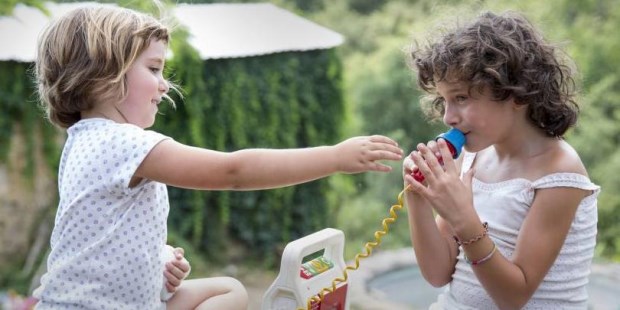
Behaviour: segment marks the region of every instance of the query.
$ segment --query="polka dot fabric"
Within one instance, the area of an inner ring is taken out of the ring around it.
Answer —
[[[130,189],[130,181],[137,168],[155,145],[169,137],[128,124],[120,124],[104,119],[86,119],[77,123],[67,130],[68,136],[61,158],[59,170],[59,205],[51,238],[51,252],[48,259],[48,270],[41,280],[41,286],[34,294],[40,301],[37,309],[165,309],[165,305],[160,299],[163,277],[160,253],[165,244],[167,232],[166,223],[169,210],[167,190],[164,184],[145,180]]]

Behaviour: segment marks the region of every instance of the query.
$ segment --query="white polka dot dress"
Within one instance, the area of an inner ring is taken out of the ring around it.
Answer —
[[[167,232],[166,224],[169,208],[166,185],[144,179],[135,187],[129,188],[130,181],[137,168],[155,145],[169,137],[128,124],[120,124],[104,119],[84,119],[67,129],[68,136],[61,158],[58,177],[60,199],[51,240],[51,252],[48,259],[48,269],[34,295],[40,300],[36,309],[165,309],[165,304],[160,299],[163,277],[160,253],[165,244]]]

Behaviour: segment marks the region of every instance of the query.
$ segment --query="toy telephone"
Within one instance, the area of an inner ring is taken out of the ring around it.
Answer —
[[[405,191],[404,189],[398,196],[399,203],[390,208],[390,216],[382,221],[383,230],[374,232],[375,241],[365,243],[365,253],[358,253],[355,257],[355,264],[347,266],[344,261],[343,255],[344,243],[344,235],[342,231],[331,228],[327,228],[292,242],[286,246],[282,257],[279,275],[264,295],[261,310],[348,310],[347,289],[348,270],[358,270],[360,264],[360,260],[371,255],[373,248],[380,244],[382,236],[388,233],[389,225],[397,219],[396,211],[403,207],[402,197]]]
[[[332,279],[336,278],[342,274],[346,267],[343,256],[344,246],[344,234],[341,230],[327,228],[289,243],[285,248],[282,257],[279,275],[264,296],[261,310],[289,310],[296,309],[308,302],[307,309],[322,310],[341,310],[348,309],[346,302],[347,285],[344,283],[336,286],[329,296],[324,296],[321,300],[311,301],[312,297],[323,288],[331,285]]]
[[[353,265],[346,266],[343,258],[344,242],[344,235],[342,231],[331,228],[327,228],[289,243],[285,248],[281,262],[280,273],[274,282],[266,292],[263,299],[261,310],[348,310],[347,289],[348,270],[358,270],[360,264],[360,260],[371,255],[373,249],[381,243],[382,236],[388,233],[389,225],[396,221],[397,217],[396,211],[403,209],[403,195],[409,188],[404,188],[398,196],[398,203],[392,206],[389,211],[390,216],[382,220],[382,229],[374,233],[375,240],[364,244],[365,252],[356,254]],[[465,135],[457,129],[453,128],[447,132],[440,135],[435,139],[444,138],[454,158],[458,157],[465,142]],[[419,182],[423,182],[423,175],[415,167],[412,172],[412,176]]]

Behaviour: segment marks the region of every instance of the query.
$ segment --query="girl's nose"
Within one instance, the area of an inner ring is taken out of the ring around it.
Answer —
[[[168,92],[170,89],[170,85],[168,81],[164,79],[163,78],[160,82],[159,86],[159,90],[163,93],[168,93]]]
[[[444,109],[443,121],[447,126],[452,127],[456,127],[456,126],[459,122],[459,117],[457,111],[449,104],[445,104]]]

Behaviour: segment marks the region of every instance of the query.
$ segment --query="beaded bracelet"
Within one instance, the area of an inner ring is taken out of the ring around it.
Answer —
[[[484,222],[482,225],[484,229],[483,233],[480,234],[466,241],[460,241],[458,237],[457,236],[453,236],[454,239],[459,246],[468,245],[480,240],[481,239],[488,234],[488,222]]]
[[[490,259],[496,251],[497,247],[495,243],[493,243],[493,248],[489,254],[482,258],[478,260],[471,261],[465,254],[464,257],[464,261],[473,266],[482,264]]]

